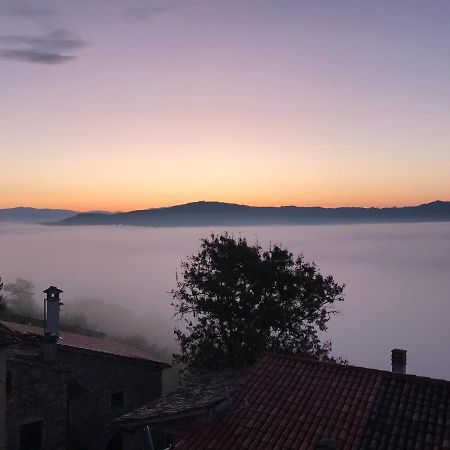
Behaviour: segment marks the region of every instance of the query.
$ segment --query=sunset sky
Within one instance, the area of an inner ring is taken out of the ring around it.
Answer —
[[[23,206],[78,209],[131,210],[203,200],[214,200],[259,205],[381,206],[418,204],[438,199],[450,201],[450,1],[446,0],[342,0],[47,0],[0,0],[0,208]]]

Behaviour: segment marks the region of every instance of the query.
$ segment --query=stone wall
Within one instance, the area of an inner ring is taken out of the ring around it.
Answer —
[[[44,363],[17,359],[7,361],[7,370],[10,374],[9,377],[10,383],[8,387],[6,423],[7,447],[10,450],[20,449],[20,430],[24,425],[43,420],[43,440],[46,450],[66,449],[66,409],[67,375],[61,372],[53,370],[53,368]]]
[[[76,450],[101,450],[106,448],[117,431],[107,426],[112,419],[141,405],[161,395],[162,385],[162,374],[160,368],[148,363],[114,356],[58,346],[57,356],[55,362],[45,362],[39,357],[38,344],[34,344],[35,356],[8,356],[7,369],[11,373],[12,385],[11,391],[7,396],[7,429],[8,449],[13,450],[19,449],[20,428],[23,424],[40,420],[44,421],[44,450],[58,450],[68,448]],[[112,403],[111,394],[117,394],[116,399],[122,400],[123,392],[123,404],[115,407]],[[119,447],[115,446],[109,447],[114,450]]]
[[[72,439],[78,444],[80,449],[87,450],[93,449],[97,450],[104,449],[117,431],[107,426],[112,419],[140,406],[144,403],[161,395],[162,383],[161,370],[149,364],[132,361],[120,358],[90,354],[75,350],[71,351],[58,352],[58,365],[68,371],[73,394],[69,397],[69,411]],[[123,392],[124,406],[114,407],[111,403],[111,394]]]
[[[5,448],[6,444],[6,381],[7,383],[6,374],[6,347],[0,347],[0,448]]]

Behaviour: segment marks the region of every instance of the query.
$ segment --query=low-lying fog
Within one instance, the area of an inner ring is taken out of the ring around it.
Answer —
[[[346,283],[346,301],[340,305],[343,314],[332,319],[327,336],[333,341],[335,355],[347,357],[351,364],[390,369],[390,350],[395,347],[408,349],[408,372],[450,379],[450,359],[448,350],[450,343],[450,223],[430,224],[357,225],[341,226],[290,226],[243,228],[228,228],[229,232],[245,236],[252,244],[257,238],[264,248],[269,242],[282,243],[295,254],[302,252],[307,260],[316,262],[322,273],[333,275],[338,282]],[[85,310],[86,316],[109,333],[122,334],[140,333],[162,346],[173,348],[173,317],[169,292],[175,285],[175,273],[182,259],[199,250],[199,239],[224,229],[196,228],[173,228],[85,227],[63,228],[32,225],[0,224],[0,274],[5,282],[12,282],[17,276],[35,282],[38,301],[43,298],[42,290],[53,284],[63,289],[64,309],[72,311],[76,300]],[[95,299],[113,303],[118,307],[101,308]]]

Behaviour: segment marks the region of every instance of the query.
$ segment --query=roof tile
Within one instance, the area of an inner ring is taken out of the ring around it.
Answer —
[[[155,360],[147,353],[133,346],[107,338],[100,338],[62,331],[61,330],[58,345],[70,349],[70,348],[103,354],[112,355],[136,360],[140,360],[153,363],[162,367],[171,367],[168,364]],[[42,338],[44,335],[42,329],[35,326],[4,321],[0,321],[2,328],[8,332],[12,332],[15,336],[23,338],[26,337],[33,337]]]
[[[339,439],[344,450],[367,449],[450,449],[450,382],[351,366],[313,361],[300,358],[265,353],[233,398],[234,412],[219,422],[214,422],[190,429],[176,446],[177,450],[188,450],[194,441],[196,450],[208,450],[224,448],[281,449],[298,449],[315,450],[318,442],[323,437]]]

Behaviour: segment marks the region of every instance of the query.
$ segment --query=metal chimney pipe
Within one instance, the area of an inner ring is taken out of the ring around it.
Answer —
[[[62,304],[59,296],[63,291],[54,286],[51,286],[43,292],[47,294],[45,301],[45,320],[44,329],[45,335],[57,341],[59,337],[59,327],[60,329],[59,318],[60,308]]]
[[[406,372],[407,356],[407,351],[402,349],[393,349],[391,353],[392,371],[392,372],[405,374]]]

